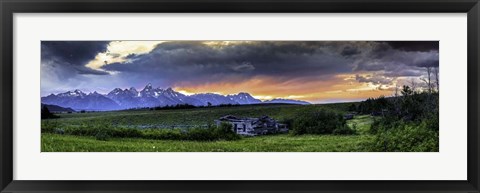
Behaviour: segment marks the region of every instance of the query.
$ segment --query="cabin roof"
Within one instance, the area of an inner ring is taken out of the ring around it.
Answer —
[[[275,120],[267,116],[262,116],[258,118],[251,118],[245,117],[247,118],[242,118],[231,115],[227,115],[217,119],[220,121],[238,122],[244,122],[249,121],[255,124],[255,123],[262,122],[274,122]]]

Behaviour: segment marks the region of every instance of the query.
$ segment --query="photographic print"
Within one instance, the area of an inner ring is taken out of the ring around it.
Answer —
[[[439,41],[236,41],[41,41],[41,152],[439,152]]]

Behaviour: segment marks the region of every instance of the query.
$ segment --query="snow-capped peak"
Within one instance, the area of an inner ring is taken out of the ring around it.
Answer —
[[[145,96],[154,96],[156,92],[157,89],[153,89],[152,85],[150,84],[151,83],[147,84],[143,90],[138,93],[139,98],[140,97]]]
[[[92,96],[93,96],[102,95],[100,94],[96,91],[90,93],[87,95]]]
[[[152,89],[152,85],[153,84],[149,83],[145,86],[144,90],[151,90]]]
[[[131,87],[128,91],[133,95],[139,95],[139,92],[133,87]]]
[[[69,92],[59,94],[59,96],[85,96],[85,93],[84,93],[78,89],[77,89],[73,91],[67,91]]]
[[[119,88],[115,88],[115,89],[108,93],[108,95],[117,95],[123,93],[123,90]]]
[[[244,92],[239,92],[241,93],[230,95],[227,96],[232,100],[235,101],[240,104],[254,104],[261,103],[261,101],[255,98],[248,93]]]

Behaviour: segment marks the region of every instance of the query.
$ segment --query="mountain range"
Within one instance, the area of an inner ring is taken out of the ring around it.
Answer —
[[[266,101],[262,101],[253,97],[248,93],[242,92],[237,94],[227,95],[223,95],[211,93],[205,93],[190,95],[185,95],[170,88],[165,89],[159,88],[153,88],[151,84],[147,84],[142,91],[138,91],[133,87],[126,89],[116,88],[105,95],[94,92],[87,94],[79,90],[69,91],[64,93],[52,94],[41,98],[42,104],[56,105],[77,110],[85,110],[102,111],[128,109],[134,108],[155,107],[182,104],[188,104],[196,106],[206,106],[211,105],[213,106],[225,104],[235,104],[244,105],[249,104],[272,103],[298,104],[305,105],[310,103],[303,101],[284,99],[275,99]]]

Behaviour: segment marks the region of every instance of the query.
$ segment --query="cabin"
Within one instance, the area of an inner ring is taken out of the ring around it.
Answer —
[[[275,120],[267,116],[263,116],[258,118],[242,118],[230,115],[226,115],[214,121],[218,127],[223,122],[230,123],[234,132],[240,135],[251,136],[270,134],[279,133],[288,133],[288,129],[285,124],[280,124]]]

